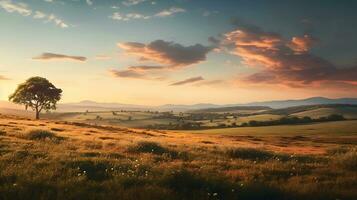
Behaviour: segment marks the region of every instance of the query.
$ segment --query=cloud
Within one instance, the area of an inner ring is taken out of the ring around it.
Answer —
[[[312,37],[308,35],[304,35],[303,37],[293,37],[291,41],[288,45],[288,46],[296,52],[300,53],[301,52],[306,52],[315,44],[317,40]]]
[[[123,21],[128,21],[134,19],[150,19],[151,17],[152,16],[147,16],[137,13],[133,13],[123,14],[119,12],[115,12],[110,16],[108,17],[114,20]]]
[[[118,47],[124,50],[124,52],[128,55],[136,56],[140,62],[153,62],[158,65],[144,65],[130,66],[123,70],[111,70],[110,73],[116,77],[141,79],[160,80],[164,79],[162,73],[172,70],[180,69],[206,60],[206,55],[213,49],[210,47],[206,47],[202,45],[198,44],[189,46],[184,46],[177,43],[160,40],[157,40],[147,44],[135,42],[118,43]]]
[[[127,68],[129,69],[138,71],[142,71],[155,70],[160,70],[165,68],[161,66],[131,66]]]
[[[165,79],[159,74],[163,71],[160,71],[165,68],[161,66],[141,65],[139,66],[130,66],[126,68],[128,69],[122,70],[117,70],[113,69],[109,70],[110,74],[115,77],[120,78],[128,78],[137,79],[156,80],[160,80]]]
[[[33,18],[38,19],[42,19],[46,17],[46,14],[42,12],[38,11],[36,11],[33,17]]]
[[[186,10],[182,8],[174,7],[172,7],[172,8],[164,10],[154,15],[160,17],[165,17],[170,16],[176,13],[179,13],[186,12]]]
[[[196,82],[204,80],[204,78],[200,76],[199,77],[195,77],[186,79],[185,80],[176,82],[171,84],[170,86],[178,86],[187,84]]]
[[[123,21],[135,20],[142,19],[140,20],[146,19],[150,19],[155,17],[157,18],[161,17],[166,17],[171,16],[177,13],[187,12],[186,11],[184,8],[173,7],[172,8],[164,10],[161,11],[153,15],[146,15],[138,13],[127,13],[115,12],[110,16],[108,17],[114,20]]]
[[[2,75],[0,75],[0,81],[5,80],[10,80],[10,79]]]
[[[110,74],[115,77],[122,78],[127,78],[144,79],[148,79],[146,75],[143,73],[139,71],[130,69],[124,70],[118,70],[113,69],[109,70]]]
[[[113,77],[120,78],[138,79],[147,80],[152,80],[161,81],[167,79],[158,71],[159,67],[157,66],[131,66],[126,69],[122,70],[118,70],[114,69],[109,70],[109,72]]]
[[[0,3],[0,7],[1,7],[5,10],[10,13],[14,13],[15,12],[19,14],[24,16],[28,16],[32,14],[32,10],[28,8],[28,5],[23,3],[16,3],[11,1],[13,0],[1,0]]]
[[[78,61],[83,62],[87,60],[87,58],[86,57],[78,56],[72,56],[59,54],[51,53],[44,53],[39,56],[35,57],[32,58],[35,60],[44,60],[42,61],[51,60],[65,60]]]
[[[48,15],[46,23],[47,22],[53,22],[58,26],[62,28],[68,28],[68,26],[64,21],[60,19],[56,16],[53,14],[49,14],[51,15]]]
[[[147,44],[139,43],[135,42],[119,43],[118,46],[124,50],[128,55],[133,55],[139,57],[141,61],[153,61],[169,68],[179,68],[199,63],[206,60],[206,56],[212,49],[211,47],[207,47],[200,44],[197,44],[189,46],[184,46],[180,44],[172,42],[168,42],[163,40],[157,40]]]
[[[89,6],[93,5],[93,1],[91,0],[86,0],[86,2]]]
[[[16,3],[11,0],[0,0],[0,8],[2,8],[6,11],[10,13],[17,13],[23,16],[31,16],[35,19],[40,19],[45,21],[43,22],[52,22],[58,26],[62,28],[68,28],[69,26],[67,23],[53,14],[47,14],[43,12],[39,11],[34,11],[30,9],[28,5],[23,3]],[[46,1],[49,2],[53,2],[51,1]]]
[[[121,3],[126,6],[130,6],[137,5],[146,1],[148,0],[126,0]]]
[[[238,26],[236,30],[229,32],[224,35],[224,39],[219,44],[231,53],[242,58],[244,63],[249,66],[257,66],[262,67],[261,71],[242,78],[243,81],[255,83],[281,84],[293,87],[303,87],[316,85],[320,85],[327,82],[342,82],[350,84],[357,81],[357,67],[347,68],[336,66],[330,62],[318,56],[309,53],[310,48],[316,43],[316,39],[309,35],[305,35],[301,37],[294,37],[290,40],[286,40],[279,34],[270,32],[266,32],[255,26]]]

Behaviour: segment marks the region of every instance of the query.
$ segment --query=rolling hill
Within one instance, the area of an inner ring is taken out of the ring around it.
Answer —
[[[343,115],[356,116],[357,114],[357,105],[341,104],[328,104],[324,105],[315,105],[299,106],[284,108],[278,109],[274,109],[267,111],[262,112],[265,114],[287,115],[294,115],[302,117],[303,116],[309,116],[315,118],[319,116],[326,116],[330,114],[339,114]]]
[[[222,113],[226,112],[243,113],[241,114],[248,113],[252,113],[264,111],[271,110],[271,108],[266,106],[234,106],[232,107],[225,107],[211,108],[199,109],[191,111],[191,112],[198,113]]]
[[[257,102],[242,104],[227,104],[223,105],[213,104],[207,104],[203,103],[199,104],[185,105],[169,104],[157,106],[134,105],[132,104],[110,103],[104,103],[92,101],[87,100],[75,103],[59,103],[58,108],[56,112],[84,112],[88,110],[91,111],[102,111],[125,110],[138,110],[145,111],[143,110],[164,111],[185,112],[187,111],[209,109],[215,109],[224,110],[220,112],[226,112],[231,111],[243,106],[248,107],[269,107],[274,109],[278,109],[291,107],[313,105],[345,104],[353,105],[357,105],[357,98],[348,98],[332,99],[321,97],[312,97],[312,98],[296,100],[287,100],[271,101]],[[0,101],[0,108],[7,109],[15,109],[22,110],[23,107],[15,105],[6,101]]]
[[[300,117],[309,116],[307,117],[316,118],[325,117],[329,115],[336,114],[342,115],[347,119],[357,119],[357,106],[338,106],[334,107],[324,107],[318,108],[311,110],[304,111],[292,114],[292,115]]]
[[[256,102],[244,104],[236,104],[236,106],[267,106],[275,109],[292,107],[310,105],[316,105],[337,104],[344,104],[357,105],[357,98],[345,98],[331,99],[323,97],[311,97],[311,98],[296,100],[284,100],[272,101]]]

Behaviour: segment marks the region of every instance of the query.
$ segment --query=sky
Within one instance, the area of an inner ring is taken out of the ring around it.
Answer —
[[[87,100],[147,105],[209,103],[223,104],[282,99],[298,99],[316,96],[335,98],[344,97],[357,97],[357,1],[349,0],[170,0],[0,0],[0,100],[6,100],[19,84],[34,76],[40,76],[48,79],[57,87],[63,90],[62,102],[75,102]]]

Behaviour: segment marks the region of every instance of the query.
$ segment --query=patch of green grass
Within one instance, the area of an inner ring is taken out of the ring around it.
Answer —
[[[284,125],[264,127],[243,127],[233,128],[215,129],[201,130],[179,131],[176,132],[185,133],[187,132],[192,133],[202,134],[225,135],[251,135],[258,136],[262,135],[266,136],[275,135],[282,135],[286,136],[303,135],[301,136],[309,135],[313,135],[336,136],[336,135],[340,136],[344,135],[348,136],[357,135],[357,120],[346,120],[348,121],[327,122],[310,124],[308,125]]]

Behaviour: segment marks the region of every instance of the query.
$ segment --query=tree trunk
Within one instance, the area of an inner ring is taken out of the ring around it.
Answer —
[[[36,120],[40,119],[40,113],[37,107],[36,109]]]

